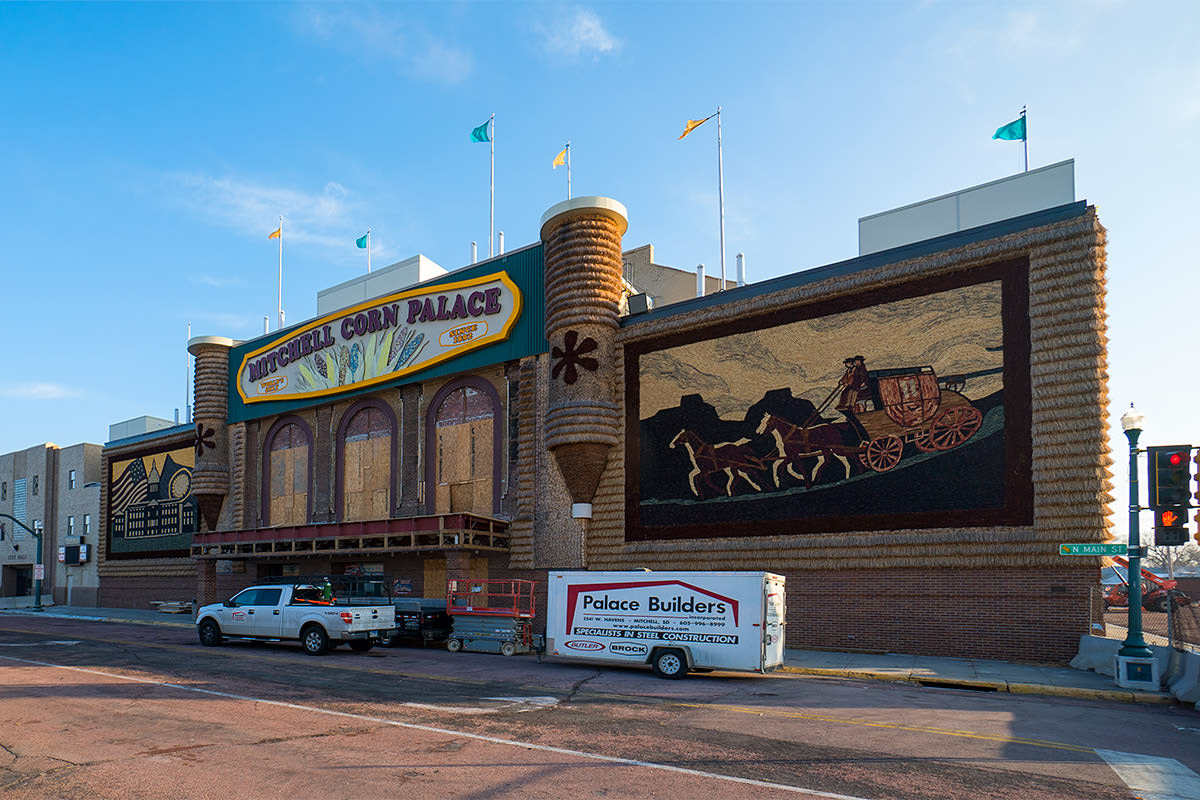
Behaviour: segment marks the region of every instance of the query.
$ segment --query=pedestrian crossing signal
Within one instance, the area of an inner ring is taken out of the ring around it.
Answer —
[[[1155,510],[1155,546],[1177,546],[1187,544],[1188,532],[1185,527],[1186,517],[1183,508],[1164,508]]]

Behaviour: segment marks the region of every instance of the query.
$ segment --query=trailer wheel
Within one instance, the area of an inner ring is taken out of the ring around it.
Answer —
[[[501,643],[499,653],[504,656],[513,656],[516,652],[516,647],[514,643],[510,641]]]
[[[669,679],[678,679],[683,677],[687,671],[686,658],[681,650],[668,648],[657,651],[652,660],[652,669],[657,677]]]
[[[316,656],[324,654],[329,648],[329,640],[328,636],[322,627],[316,624],[311,624],[302,630],[301,635],[301,641],[303,648],[307,654]]]
[[[446,648],[449,652],[453,653],[461,651],[463,644],[461,640],[456,638],[449,638],[446,642]]]

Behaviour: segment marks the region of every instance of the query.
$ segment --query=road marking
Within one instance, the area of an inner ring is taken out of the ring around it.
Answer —
[[[760,708],[717,704],[688,703],[662,698],[654,698],[597,691],[593,696],[625,702],[676,705],[682,707],[719,709],[749,714],[777,716],[823,722],[891,729],[984,740],[1006,744],[1018,744],[1055,750],[1093,754],[1093,748],[1053,741],[1019,738],[968,731],[906,725]],[[490,680],[364,667],[340,658],[336,661],[323,660],[311,666],[321,668],[355,671],[394,677],[412,678],[480,687],[492,684]],[[88,640],[129,646],[146,647],[170,651],[194,652],[194,645],[161,644],[95,636]],[[214,656],[248,658],[271,662],[294,663],[294,659],[287,656],[243,650],[226,649],[210,652]],[[404,703],[409,707],[439,712],[471,714],[494,713],[497,709],[445,706],[416,703]],[[32,633],[37,631],[7,628],[15,632]],[[535,690],[550,687],[528,686]]]
[[[784,784],[720,774],[663,764],[550,746],[475,733],[389,719],[281,701],[236,694],[91,669],[1,655],[0,658],[26,664],[66,670],[200,694],[374,723],[435,734],[465,738],[497,744],[628,766],[639,767],[777,790],[833,800],[868,800],[872,799],[827,792]]]
[[[75,645],[80,643],[80,640],[62,640],[60,641],[46,641],[36,642],[14,643],[0,643],[0,647],[30,647],[46,645]]]
[[[507,703],[503,710],[527,711],[552,707],[559,704],[560,699],[552,696],[534,696],[530,697],[485,697],[481,699]]]
[[[1144,800],[1200,800],[1200,775],[1174,759],[1107,750],[1096,748],[1095,752],[1106,761],[1127,786]]]
[[[1092,754],[1093,748],[1052,741],[1012,737],[999,734],[988,734],[979,732],[863,720],[760,708],[706,703],[689,703],[674,701],[675,705],[694,708],[725,710],[745,714],[773,716],[814,721],[890,729],[975,739],[1006,744],[1020,744],[1058,750]]]

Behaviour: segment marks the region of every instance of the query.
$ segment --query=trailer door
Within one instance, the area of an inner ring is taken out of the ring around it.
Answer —
[[[784,658],[786,615],[784,578],[767,574],[763,583],[763,616],[762,665],[764,670],[782,665]]]

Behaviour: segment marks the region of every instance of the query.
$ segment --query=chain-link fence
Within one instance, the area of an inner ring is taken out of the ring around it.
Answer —
[[[1173,647],[1178,650],[1190,650],[1200,652],[1200,601],[1192,599],[1180,592],[1173,591],[1161,598],[1154,598],[1150,608],[1142,608],[1142,633],[1147,644]],[[1111,587],[1092,588],[1090,601],[1091,615],[1090,633],[1094,636],[1122,640],[1127,637],[1129,611],[1126,596],[1112,591]]]

